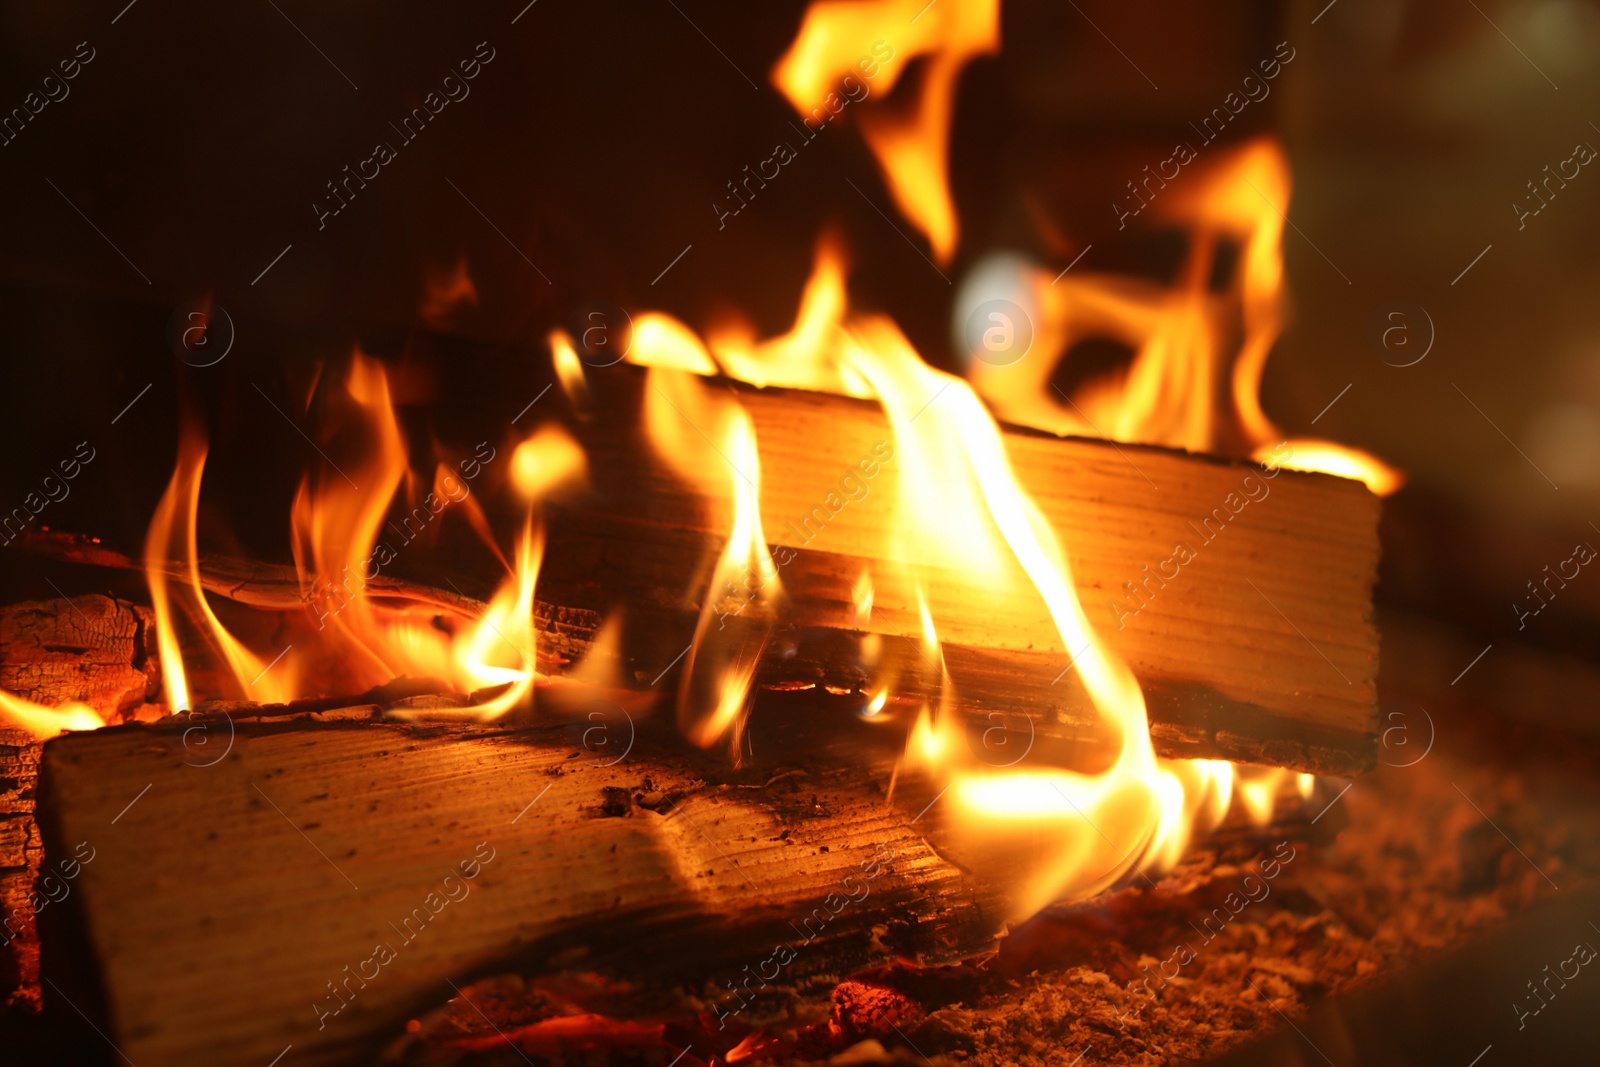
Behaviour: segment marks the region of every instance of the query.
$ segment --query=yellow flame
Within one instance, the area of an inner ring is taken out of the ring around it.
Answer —
[[[566,430],[555,424],[547,424],[517,446],[511,458],[511,479],[516,490],[527,500],[541,500],[568,486],[583,482],[587,476],[587,458],[582,449]]]
[[[530,510],[518,542],[514,572],[492,598],[479,625],[470,629],[453,653],[469,689],[507,686],[503,692],[461,711],[460,716],[483,720],[496,719],[526,703],[531,706],[536,675],[537,651],[534,617],[534,594],[544,549],[543,530],[535,526],[534,516]]]
[[[1286,437],[1260,407],[1260,386],[1264,367],[1285,322],[1282,243],[1291,186],[1287,161],[1278,143],[1263,137],[1201,163],[1167,187],[1149,188],[1151,217],[1182,226],[1189,235],[1189,250],[1173,287],[1121,276],[1078,271],[1062,276],[1043,269],[1026,272],[1017,302],[1039,310],[1034,347],[1027,357],[1003,367],[974,360],[968,373],[973,385],[1003,419],[1054,431],[1179,447],[1195,451],[1263,453]],[[1380,496],[1395,491],[1404,479],[1397,470],[1358,449],[1291,438],[1295,459],[1289,466],[1361,480]],[[1077,341],[1104,337],[1133,349],[1128,368],[1088,379],[1071,396],[1061,397],[1050,384],[1060,359]],[[1226,293],[1212,292],[1211,281],[1223,241],[1241,247],[1236,281]],[[1227,346],[1236,335],[1240,339],[1230,358]]]
[[[999,52],[999,0],[974,0],[929,4],[922,0],[820,0],[810,5],[795,41],[771,71],[771,78],[813,130],[821,130],[831,115],[842,113],[847,106],[835,90],[847,77],[845,99],[861,100],[860,130],[878,161],[894,201],[904,216],[927,237],[936,261],[948,263],[958,243],[958,224],[946,177],[950,123],[956,83],[963,68],[975,56]],[[926,58],[919,96],[907,107],[889,110],[870,102],[871,95],[888,95],[910,64],[918,56]]]
[[[190,709],[192,700],[174,620],[175,605],[168,587],[167,565],[172,558],[169,552],[175,535],[182,538],[180,557],[188,578],[188,596],[184,605],[199,616],[207,641],[220,652],[245,698],[271,704],[288,700],[294,691],[292,664],[274,663],[253,653],[234,637],[213,611],[202,586],[198,541],[198,515],[200,490],[208,447],[203,435],[191,425],[186,425],[180,434],[176,467],[147,533],[145,556],[146,573],[156,620],[157,643],[168,706],[174,712]]]
[[[1266,811],[1290,772],[1241,771],[1222,760],[1163,760],[1153,752],[1143,694],[1129,669],[1097,636],[1078,600],[1062,546],[1011,470],[999,428],[970,385],[925,365],[892,321],[882,316],[849,317],[843,294],[843,256],[825,237],[794,329],[771,342],[722,335],[711,342],[715,361],[680,358],[702,350],[685,326],[661,316],[663,341],[635,354],[650,370],[645,415],[651,441],[671,466],[706,493],[725,497],[724,479],[744,501],[723,519],[732,531],[715,579],[724,582],[729,566],[753,569],[761,536],[742,516],[760,517],[753,485],[706,472],[756,467],[753,443],[726,431],[729,417],[677,368],[700,365],[702,375],[723,372],[754,382],[854,392],[853,381],[882,403],[896,438],[897,493],[886,558],[967,576],[977,590],[1019,578],[1034,590],[1079,684],[1120,742],[1115,758],[1093,772],[1048,766],[996,768],[976,758],[951,707],[957,702],[919,575],[910,575],[919,600],[923,679],[938,690],[907,726],[905,765],[950,787],[949,826],[975,848],[1016,847],[1033,858],[1035,871],[1015,897],[1021,915],[1053,900],[1090,894],[1135,871],[1162,871],[1176,865],[1193,834],[1219,824],[1235,796],[1256,818]],[[754,626],[731,640],[704,610],[691,652],[697,683],[685,683],[685,730],[703,745],[737,735],[748,694],[751,664],[768,631]],[[1213,394],[1199,389],[1194,322],[1210,312],[1201,293],[1189,293],[1165,313],[1152,366],[1140,372],[1147,419],[1172,419],[1177,433],[1197,442],[1218,433]],[[1110,290],[1096,305],[1101,318],[1140,328],[1143,305],[1126,291]],[[863,717],[879,718],[895,683],[891,667],[872,684]],[[864,572],[851,589],[858,625],[866,626],[875,594]],[[1162,374],[1179,376],[1182,385],[1168,388]],[[701,435],[691,424],[725,428]]]
[[[679,370],[701,375],[713,375],[717,373],[717,367],[701,340],[687,327],[670,316],[656,312],[641,314],[634,323],[632,346],[627,358],[633,362],[647,366]]]
[[[869,571],[863,567],[852,585],[852,599],[855,609],[856,624],[858,629],[865,629],[870,622],[875,593],[873,582]]]
[[[154,613],[158,655],[163,682],[163,695],[168,706],[175,712],[189,709],[191,705],[188,683],[182,660],[181,646],[175,630],[173,605],[168,592],[167,564],[174,526],[182,497],[183,451],[180,443],[179,463],[158,505],[147,532],[144,557],[146,576]]]
[[[1287,443],[1293,452],[1285,458],[1275,458],[1272,446],[1261,446],[1252,457],[1263,463],[1274,457],[1278,465],[1296,470],[1326,473],[1363,482],[1377,496],[1388,496],[1404,485],[1404,474],[1361,451],[1332,442],[1317,439],[1291,438]]]
[[[558,329],[550,332],[547,339],[552,351],[552,359],[557,378],[574,409],[581,413],[588,412],[590,397],[583,366],[569,338],[564,331]]]
[[[730,471],[728,482],[733,501],[733,518],[728,539],[713,573],[710,591],[702,607],[680,685],[679,722],[688,737],[703,748],[727,740],[736,749],[757,663],[772,629],[769,608],[781,594],[781,584],[763,532],[759,507],[760,467],[753,426],[743,408],[724,406],[726,422],[721,449]]]
[[[0,720],[25,730],[37,738],[44,740],[70,730],[94,730],[105,724],[100,715],[87,705],[79,702],[69,702],[53,708],[39,705],[0,689]]]
[[[871,388],[853,368],[837,360],[820,359],[819,354],[836,347],[845,305],[846,258],[838,240],[829,232],[818,240],[813,271],[805,286],[794,325],[788,333],[758,344],[747,340],[743,326],[726,326],[710,335],[709,344],[717,362],[728,376],[757,385],[806,388],[864,398],[872,395]]]
[[[409,619],[381,607],[364,591],[364,580],[375,572],[371,563],[391,559],[432,525],[433,514],[425,507],[415,508],[385,531],[389,506],[407,473],[407,452],[382,363],[355,351],[341,396],[330,398],[331,419],[341,431],[340,465],[329,460],[302,479],[291,509],[292,546],[306,596],[317,599],[331,587],[338,600],[318,619],[355,687],[382,685],[412,668],[424,675],[443,678],[450,672],[445,638],[422,619]]]

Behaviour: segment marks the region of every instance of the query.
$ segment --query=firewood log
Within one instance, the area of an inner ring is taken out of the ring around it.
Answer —
[[[37,704],[53,706],[72,701],[84,703],[107,716],[135,708],[154,695],[157,672],[153,641],[147,637],[153,618],[150,609],[94,593],[72,598],[19,603],[0,608],[0,688]]]
[[[154,694],[155,660],[144,639],[152,616],[148,609],[92,593],[74,598],[29,602],[0,607],[0,689],[40,705],[53,706],[71,701],[84,702],[108,718],[136,707]],[[40,741],[33,734],[0,721],[0,1010],[12,1008],[36,1012],[39,1004],[38,947],[34,890],[43,857],[34,812]]]
[[[935,961],[966,956],[990,944],[1008,915],[1004,882],[957,865],[935,847],[936,818],[917,819],[934,795],[903,783],[890,803],[884,748],[822,741],[813,757],[788,744],[775,765],[762,742],[742,769],[699,753],[643,721],[621,760],[633,724],[609,721],[611,747],[594,744],[595,721],[518,731],[482,726],[419,727],[369,721],[373,708],[282,718],[189,718],[63,736],[45,745],[40,804],[49,864],[68,864],[70,893],[44,911],[47,1008],[56,995],[90,1015],[109,1042],[134,1063],[266,1064],[292,1045],[296,1064],[365,1061],[411,1017],[451,996],[451,986],[500,969],[535,973],[569,965],[656,984],[688,982],[710,1011],[755,1022],[776,995],[897,955]]]
[[[1370,602],[1378,555],[1379,500],[1358,482],[1145,446],[1119,445],[1006,427],[1003,440],[1015,473],[1065,547],[1080,598],[1097,630],[1146,687],[1157,741],[1173,754],[1253,760],[1330,773],[1364,770],[1374,763],[1377,643]],[[761,515],[767,541],[792,551],[774,551],[787,604],[782,618],[793,628],[866,629],[891,638],[921,635],[917,590],[886,553],[903,460],[883,455],[899,445],[879,405],[838,396],[709,380],[705,388],[735,395],[752,419],[760,452]],[[640,461],[650,453],[640,417],[650,387],[638,368],[620,366],[590,373],[588,410],[569,424],[588,454],[593,492],[554,515],[539,593],[544,600],[604,614],[620,606],[652,618],[641,630],[654,646],[634,649],[641,661],[666,665],[682,648],[683,627],[657,626],[661,615],[697,609],[727,527],[661,463]],[[941,566],[924,566],[917,578],[944,643],[997,661],[1000,689],[966,686],[969,697],[1003,706],[1025,691],[1045,698],[1009,705],[1047,720],[1090,722],[1096,717],[1069,666],[1080,649],[1063,649],[1039,596],[1012,564],[1009,574],[985,580]],[[865,568],[876,587],[870,619],[858,623],[852,585]]]

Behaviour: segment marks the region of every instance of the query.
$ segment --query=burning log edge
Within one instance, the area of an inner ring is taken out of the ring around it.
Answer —
[[[146,640],[153,619],[149,609],[100,595],[86,595],[74,599],[28,602],[0,607],[0,689],[48,707],[78,700],[108,714],[131,711],[156,694],[156,663]],[[44,854],[34,816],[40,742],[27,731],[0,721],[0,1009],[39,1011],[39,949],[35,918],[51,898],[37,889]]]
[[[1153,744],[1159,754],[1173,758],[1210,758],[1271,765],[1318,774],[1347,775],[1372,769],[1375,759],[1375,734],[1370,724],[1360,730],[1304,718],[1305,710],[1287,711],[1303,694],[1291,688],[1277,707],[1242,701],[1202,682],[1158,675],[1142,678]],[[1040,754],[1077,765],[1113,754],[1118,741],[1075,680],[1067,678],[1072,662],[1057,654],[1022,649],[982,648],[946,642],[941,647],[954,690],[951,706],[981,731],[999,725],[1007,736],[1024,735],[1031,750],[1038,741]],[[876,677],[862,662],[861,642],[868,634],[841,626],[784,627],[768,645],[756,674],[756,686],[769,692],[816,688],[866,705]],[[664,597],[653,588],[636,597],[647,605],[628,609],[648,643],[621,650],[621,662],[605,664],[641,690],[671,693],[679,658],[693,636],[696,605],[660,606]],[[263,610],[301,612],[308,604],[293,567],[207,554],[200,559],[200,582],[210,593]],[[540,601],[534,603],[539,668],[553,676],[589,655],[603,620],[601,611]],[[370,599],[425,605],[469,621],[483,616],[485,603],[467,595],[381,574],[362,590]],[[136,570],[141,565],[115,552],[59,539],[30,546],[59,559]],[[913,710],[925,700],[939,700],[939,681],[909,669],[900,673],[888,705],[891,710]],[[1234,655],[1268,679],[1285,674],[1254,642],[1259,634],[1239,626]],[[560,520],[563,538],[580,540],[582,531],[616,531],[615,521],[569,515]],[[1363,677],[1353,698],[1358,709],[1373,701],[1373,678]],[[906,642],[900,660],[919,656],[920,645],[896,634],[889,640]],[[1375,633],[1365,620],[1359,626],[1375,644],[1365,667],[1376,675]],[[183,565],[171,562],[166,569],[175,579],[188,577]]]

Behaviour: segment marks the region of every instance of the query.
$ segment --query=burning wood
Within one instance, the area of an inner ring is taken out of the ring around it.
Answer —
[[[43,854],[34,814],[40,737],[64,727],[92,730],[102,719],[136,711],[155,691],[154,660],[144,642],[152,620],[149,610],[95,594],[68,600],[29,602],[0,608],[0,798],[0,976],[5,992],[0,1008],[27,1005],[37,1011],[39,999],[39,948],[36,925],[40,912],[58,900],[63,884],[54,871],[41,869]]]
[[[1168,754],[1268,762],[1329,774],[1371,766],[1376,639],[1370,620],[1370,591],[1376,568],[1378,501],[1356,482],[1010,429],[1004,444],[1018,479],[1072,555],[1077,593],[1113,651],[1127,660],[1150,693],[1152,732]],[[780,585],[786,600],[782,621],[800,637],[793,646],[773,642],[758,678],[861,688],[865,702],[889,686],[874,683],[858,649],[834,642],[831,665],[801,651],[816,630],[874,634],[883,647],[921,657],[924,609],[935,619],[959,703],[1035,717],[1044,729],[1068,722],[1093,729],[1094,709],[1072,666],[1083,648],[1062,648],[1041,598],[1017,568],[991,569],[981,582],[931,540],[891,544],[884,537],[909,477],[893,445],[895,431],[881,409],[849,398],[786,390],[739,390],[761,446],[761,525],[772,541],[771,568],[740,568],[697,604],[681,593],[724,535],[698,500],[685,498],[670,472],[627,461],[635,443],[611,430],[648,401],[649,386],[637,374],[591,375],[592,420],[576,427],[595,474],[594,494],[582,505],[555,510],[540,598],[602,613],[624,606],[633,618],[648,618],[627,666],[649,683],[682,652],[692,632],[687,619],[710,603],[719,625],[766,613],[761,592]],[[905,699],[921,700],[929,688],[907,669]]]
[[[681,746],[663,726],[616,713],[514,731],[494,725],[413,726],[374,721],[381,708],[419,703],[396,692],[368,694],[356,705],[273,710],[253,706],[71,735],[48,743],[41,775],[41,813],[50,864],[77,857],[70,894],[43,919],[86,931],[57,961],[51,977],[77,1003],[91,986],[105,990],[105,1034],[136,1063],[195,1059],[266,1062],[290,1043],[304,1063],[339,1063],[370,1052],[473,976],[508,969],[531,975],[581,969],[658,990],[691,989],[710,1028],[734,1033],[784,1013],[797,997],[825,993],[840,975],[896,959],[938,963],[982,952],[1018,912],[1016,863],[990,865],[928,813],[941,799],[929,782],[903,782],[891,801],[884,794],[900,749],[891,736],[842,709],[822,719],[808,694],[776,695],[743,768]],[[148,887],[169,882],[206,887],[184,907],[149,908]],[[248,997],[215,996],[216,989],[249,989]]]
[[[97,975],[107,995],[107,1036],[135,1062],[268,1061],[292,1043],[299,1063],[339,1063],[397,1033],[410,1015],[451,995],[451,982],[495,966],[596,968],[665,985],[692,980],[713,1014],[752,1023],[785,991],[895,955],[934,960],[962,957],[989,943],[1010,910],[1000,881],[970,874],[941,854],[933,820],[914,818],[930,797],[912,796],[887,807],[881,786],[893,749],[833,746],[810,758],[790,747],[781,773],[766,764],[737,769],[642,728],[625,763],[594,743],[593,722],[512,732],[493,726],[417,727],[370,723],[371,706],[317,714],[333,723],[236,716],[79,733],[48,744],[41,784],[49,842],[88,842],[94,861],[82,865],[69,900],[86,935],[85,953],[58,974]],[[143,891],[153,880],[202,887],[188,906],[149,908]],[[216,997],[222,988],[249,989],[249,997]]]

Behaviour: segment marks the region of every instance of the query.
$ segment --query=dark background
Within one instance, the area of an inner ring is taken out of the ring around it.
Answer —
[[[721,309],[740,308],[767,334],[787,328],[821,228],[835,222],[851,248],[853,306],[890,311],[929,360],[948,365],[950,300],[968,268],[985,253],[1016,249],[1058,269],[1092,243],[1078,269],[1161,272],[1173,246],[1160,234],[1116,228],[1112,200],[1282,40],[1297,50],[1264,104],[1251,105],[1225,135],[1228,144],[1270,127],[1285,141],[1296,178],[1286,247],[1293,316],[1266,370],[1265,408],[1289,433],[1315,433],[1369,449],[1407,470],[1413,482],[1391,509],[1391,550],[1385,596],[1446,614],[1489,638],[1511,629],[1511,598],[1600,518],[1600,323],[1593,306],[1600,179],[1585,171],[1520,233],[1510,204],[1581,139],[1600,145],[1595,97],[1600,8],[1579,0],[1170,4],[1009,0],[1002,7],[1002,53],[974,61],[960,82],[950,165],[964,240],[943,276],[929,265],[850,121],[826,130],[720,233],[712,206],[742,167],[765,158],[796,116],[767,76],[797,31],[804,4],[656,0],[432,5],[252,0],[229,6],[117,0],[96,5],[8,6],[0,55],[0,109],[13,107],[84,40],[96,51],[62,101],[49,104],[0,155],[0,506],[9,511],[84,439],[98,456],[38,521],[135,550],[171,469],[181,397],[201,412],[215,444],[206,482],[206,540],[269,558],[286,558],[288,500],[314,453],[298,429],[314,367],[335,365],[356,345],[395,364],[409,430],[458,446],[495,436],[546,382],[541,338],[590,299],[668,311],[699,327]],[[410,344],[425,276],[466,258],[481,300],[452,324],[454,358],[418,357]],[[195,369],[176,360],[168,333],[177,309],[209,294],[232,316],[237,340],[223,363]],[[496,57],[412,144],[401,147],[388,128],[484,40]],[[1372,323],[1399,303],[1425,307],[1438,334],[1427,360],[1402,370],[1380,360]],[[311,205],[382,138],[400,155],[320,232]],[[7,595],[47,595],[13,545],[0,565]],[[1600,582],[1569,597],[1600,612]],[[890,104],[918,81],[914,62]]]

